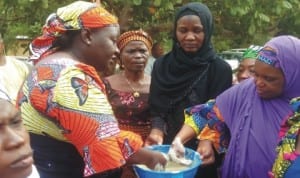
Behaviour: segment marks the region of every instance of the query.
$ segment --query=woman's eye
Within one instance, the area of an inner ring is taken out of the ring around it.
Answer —
[[[265,80],[269,82],[272,82],[276,80],[275,78],[271,77],[265,77]]]
[[[148,51],[146,50],[140,50],[141,53],[146,53]]]
[[[22,124],[22,119],[20,118],[15,118],[17,119],[13,119],[11,123],[11,125],[18,126]]]

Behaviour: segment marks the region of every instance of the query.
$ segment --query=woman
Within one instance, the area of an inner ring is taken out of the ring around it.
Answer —
[[[20,112],[18,109],[16,109],[11,99],[8,95],[0,81],[0,144],[0,173],[1,177],[10,178],[40,178],[33,164],[33,160],[32,151],[29,140],[29,135],[24,126],[22,120]]]
[[[232,71],[229,65],[217,56],[211,44],[211,38],[213,31],[213,21],[211,13],[207,6],[201,3],[189,3],[179,8],[175,16],[173,49],[155,62],[152,73],[149,101],[151,111],[153,115],[153,124],[151,132],[146,142],[147,145],[156,144],[170,144],[182,126],[184,121],[184,108],[197,104],[206,102],[209,99],[214,98],[232,85]],[[194,139],[188,146],[194,149],[198,148]],[[216,175],[211,176],[216,178]]]
[[[255,60],[257,56],[259,51],[260,51],[262,47],[253,45],[251,45],[243,54],[236,73],[237,81],[238,83],[242,81],[251,77],[253,77],[254,73],[254,68]]]
[[[268,178],[268,172],[271,168],[276,156],[275,148],[277,143],[277,137],[283,118],[292,112],[292,108],[289,104],[289,100],[300,95],[300,40],[292,36],[281,36],[272,39],[266,43],[260,52],[255,63],[254,70],[255,76],[235,86],[218,96],[216,100],[203,105],[194,106],[186,110],[186,123],[178,134],[175,144],[180,145],[178,140],[185,142],[190,138],[199,134],[199,139],[207,139],[214,142],[206,141],[206,144],[198,148],[198,152],[203,156],[203,164],[208,164],[214,161],[214,157],[212,149],[213,144],[216,150],[221,151],[228,146],[223,166],[222,169],[222,178],[257,177],[264,178]],[[228,145],[229,133],[231,137]]]
[[[30,72],[31,66],[24,61],[21,61],[12,56],[6,56],[5,53],[5,45],[1,35],[0,33],[0,81],[4,86],[14,105],[15,103],[16,105],[16,101],[19,89],[20,89],[25,79]]]
[[[144,141],[150,132],[151,124],[149,116],[150,116],[148,101],[150,84],[150,76],[144,73],[144,69],[148,59],[152,45],[152,39],[147,33],[141,30],[134,31],[129,31],[122,34],[119,38],[117,44],[120,51],[120,60],[124,70],[121,72],[106,78],[105,84],[108,99],[112,107],[114,114],[118,121],[120,129],[134,132],[139,134]],[[122,177],[130,178],[131,177],[135,177],[133,171],[130,175],[128,168],[123,173]]]
[[[279,135],[280,139],[276,150],[277,152],[277,157],[273,166],[272,171],[270,174],[270,178],[296,178],[300,177],[300,120],[300,96],[291,100],[291,105],[293,109],[293,113],[289,115],[285,121],[280,130]]]
[[[117,44],[120,51],[120,59],[123,67],[123,71],[114,75],[107,77],[105,82],[108,99],[112,107],[115,116],[119,123],[119,127],[123,130],[128,130],[137,133],[145,140],[149,133],[151,125],[150,124],[148,100],[149,95],[150,81],[151,80],[149,75],[144,74],[144,68],[145,68],[152,44],[152,39],[147,33],[141,30],[129,31],[122,34],[119,38]]]
[[[120,130],[111,108],[105,96],[105,86],[96,72],[105,70],[108,60],[112,59],[119,52],[116,43],[119,33],[119,26],[116,18],[97,4],[81,1],[77,1],[66,6],[59,8],[56,13],[49,16],[43,29],[43,35],[35,39],[31,44],[31,49],[38,58],[35,68],[25,82],[19,98],[19,102],[24,122],[30,133],[35,162],[38,170],[43,178],[76,177],[120,177],[120,168],[125,162],[132,163],[146,164],[149,168],[154,169],[156,165],[165,165],[166,160],[162,154],[141,148],[143,142],[139,136],[131,132]]]

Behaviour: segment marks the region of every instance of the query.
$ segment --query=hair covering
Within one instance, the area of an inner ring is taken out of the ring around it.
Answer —
[[[120,51],[122,51],[122,50],[129,42],[134,41],[140,41],[144,42],[147,47],[149,51],[151,51],[153,43],[152,38],[144,31],[140,29],[141,30],[138,30],[128,31],[120,35],[119,39],[118,37],[117,45]]]
[[[227,125],[230,129],[231,135],[230,143],[222,169],[222,177],[257,177],[264,178],[268,177],[267,173],[271,168],[276,156],[277,135],[279,131],[282,121],[288,114],[292,112],[292,108],[289,104],[289,100],[300,95],[300,40],[292,36],[280,36],[272,39],[264,45],[264,49],[272,49],[272,55],[260,51],[260,55],[267,57],[272,56],[272,58],[267,58],[278,63],[278,67],[282,70],[285,78],[284,89],[282,94],[278,97],[266,100],[259,97],[257,93],[255,83],[253,77],[227,90],[216,98],[216,104],[220,111]],[[259,159],[259,166],[256,164]]]
[[[242,57],[241,61],[245,60],[246,59],[251,59],[256,60],[257,56],[258,56],[258,52],[262,49],[262,46],[252,45],[250,45],[243,54]]]
[[[57,12],[50,14],[46,21],[45,25],[44,25],[42,30],[43,32],[42,36],[38,37],[32,41],[29,48],[32,54],[31,59],[38,59],[49,50],[52,46],[55,40],[56,39],[64,34],[65,32],[70,31],[78,30],[86,28],[99,28],[107,26],[113,24],[117,24],[117,18],[111,14],[102,7],[94,3],[87,2],[83,1],[77,1],[68,5],[57,9]]]
[[[178,43],[176,36],[176,33],[177,23],[180,18],[184,16],[191,15],[195,15],[199,17],[203,26],[205,35],[205,39],[204,40],[203,45],[199,50],[197,54],[202,56],[202,58],[205,57],[203,60],[207,60],[205,59],[211,56],[212,50],[211,37],[213,33],[214,28],[213,19],[211,12],[208,7],[204,4],[197,2],[192,2],[180,7],[176,12],[175,17],[174,29],[173,36],[174,44]],[[204,56],[205,53],[208,56]]]
[[[276,51],[270,47],[267,46],[263,48],[259,54],[257,58],[257,60],[258,60],[274,67],[278,68],[280,67],[279,64],[277,57]]]
[[[154,110],[164,111],[168,110],[171,101],[184,95],[185,90],[196,80],[196,78],[205,73],[206,73],[210,62],[215,59],[216,55],[211,44],[211,36],[213,32],[213,24],[212,15],[210,11],[207,6],[201,3],[197,2],[192,2],[194,3],[189,3],[183,6],[178,9],[175,16],[174,29],[174,37],[173,47],[171,51],[164,56],[157,60],[154,66],[152,73],[152,79],[151,84],[149,101],[151,106]],[[177,22],[181,17],[187,15],[195,15],[199,17],[204,28],[205,38],[201,48],[196,53],[190,54],[186,53],[178,44],[176,36],[176,32]]]

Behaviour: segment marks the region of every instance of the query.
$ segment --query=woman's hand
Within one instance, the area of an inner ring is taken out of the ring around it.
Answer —
[[[163,139],[164,135],[163,131],[159,130],[160,129],[153,128],[150,133],[146,140],[145,141],[145,146],[156,145],[161,145],[163,143]]]
[[[153,151],[145,148],[141,148],[141,149],[134,153],[127,161],[128,164],[143,164],[147,166],[149,168],[153,170],[157,170],[159,171],[164,170],[165,166],[167,163],[167,156],[162,153],[157,151]]]
[[[204,166],[206,166],[214,163],[215,162],[215,158],[213,145],[211,141],[209,140],[200,140],[198,145],[197,152],[200,153],[200,157],[202,161],[201,165]]]
[[[169,150],[168,155],[171,161],[181,164],[185,165],[189,165],[192,164],[192,160],[189,160],[185,158],[185,149],[183,144],[180,138],[178,137],[176,137],[172,143],[172,144]]]

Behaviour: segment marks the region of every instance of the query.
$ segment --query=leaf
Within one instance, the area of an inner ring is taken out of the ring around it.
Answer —
[[[235,8],[231,8],[230,10],[230,14],[234,16],[237,14],[237,9]]]
[[[47,9],[48,7],[48,0],[42,0],[42,8]]]
[[[137,6],[141,5],[142,4],[142,0],[133,0],[133,4]]]
[[[157,7],[159,7],[161,4],[161,0],[154,0],[153,5]]]
[[[260,13],[259,16],[260,19],[266,22],[270,22],[270,18],[266,15],[262,13]]]
[[[255,25],[252,23],[251,24],[248,29],[248,33],[251,35],[253,35],[255,33],[256,29]]]
[[[282,2],[283,6],[284,7],[288,9],[292,9],[293,8],[292,3],[291,5],[288,1],[284,1]]]
[[[168,2],[166,5],[166,8],[169,10],[174,10],[174,7],[172,2]]]

